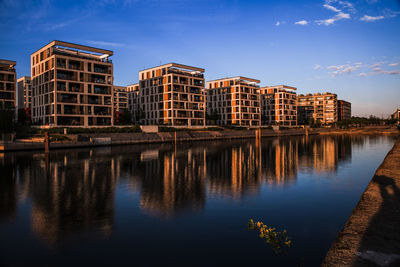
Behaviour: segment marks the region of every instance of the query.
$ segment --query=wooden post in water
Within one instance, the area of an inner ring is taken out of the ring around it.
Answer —
[[[45,147],[45,151],[46,153],[49,152],[50,148],[49,134],[50,133],[46,132],[44,134]]]

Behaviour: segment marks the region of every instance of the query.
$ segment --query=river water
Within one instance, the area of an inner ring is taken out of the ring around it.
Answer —
[[[301,262],[306,266],[318,266],[358,201],[360,196],[394,142],[393,136],[324,136],[265,138],[260,143],[250,140],[195,142],[178,144],[136,145],[89,149],[56,150],[47,154],[40,152],[24,152],[0,154],[0,266],[84,266],[91,265],[168,266],[296,266]],[[276,254],[257,234],[246,229],[249,218],[264,222],[280,231],[286,229],[293,242],[287,253]]]

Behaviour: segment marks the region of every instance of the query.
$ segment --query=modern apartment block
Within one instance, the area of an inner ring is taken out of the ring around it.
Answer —
[[[32,93],[32,118],[34,122],[52,127],[63,126],[109,126],[113,125],[113,65],[109,57],[113,55],[112,51],[59,41],[53,41],[31,54],[31,61]]]
[[[128,108],[132,115],[132,118],[133,122],[138,123],[140,119],[139,102],[139,84],[137,83],[135,84],[129,85],[127,86],[128,98]]]
[[[0,108],[15,108],[16,104],[16,69],[15,71],[16,62],[8,60],[0,59]]]
[[[345,120],[347,120],[351,118],[351,103],[347,101],[343,100],[338,100],[337,103],[338,117],[338,121]]]
[[[298,125],[297,124],[296,92],[297,88],[285,85],[280,85],[276,86],[269,86],[260,88],[261,98],[261,112],[263,119],[263,124],[271,125],[294,126]]]
[[[238,76],[236,77],[219,79],[207,82],[207,114],[211,115],[216,113],[218,117],[215,123],[222,125],[253,126],[260,126],[261,122],[260,109],[260,103],[259,80]]]
[[[17,80],[17,109],[23,109],[25,108],[30,109],[32,106],[32,92],[31,77],[27,76],[23,76]]]
[[[300,124],[306,124],[312,119],[316,122],[320,122],[321,124],[326,125],[332,124],[338,121],[337,102],[337,95],[332,93],[327,92],[322,94],[321,93],[302,95],[298,95],[297,99],[298,115]]]
[[[170,63],[163,65],[143,70],[139,72],[139,100],[140,110],[144,111],[144,116],[141,120],[142,123],[148,125],[161,124],[175,126],[205,126],[205,101],[204,78],[204,69],[175,63]]]
[[[124,110],[124,109],[128,109],[128,94],[127,87],[123,86],[114,86],[114,99],[113,103],[114,107],[114,112],[116,111],[120,112]]]
[[[399,108],[391,115],[391,119],[398,119],[396,120],[400,121],[400,108]]]

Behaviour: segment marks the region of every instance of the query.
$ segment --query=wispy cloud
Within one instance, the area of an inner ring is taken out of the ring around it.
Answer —
[[[277,21],[275,24],[275,26],[280,26],[281,22],[280,24],[280,21]]]
[[[318,64],[315,64],[313,67],[314,70],[317,70],[322,69],[322,66]]]
[[[354,74],[360,77],[364,77],[376,75],[400,75],[400,70],[387,70],[382,67],[387,66],[394,67],[400,65],[400,63],[397,62],[389,64],[385,61],[380,61],[368,64],[364,64],[361,62],[342,64],[344,65],[331,65],[326,67],[328,75],[332,78],[345,74],[350,75]],[[314,70],[318,65],[314,65]],[[321,66],[322,69],[325,68]]]
[[[124,43],[117,42],[99,41],[91,40],[89,40],[85,42],[91,45],[99,46],[112,47],[116,47],[120,48],[121,47],[133,47],[132,45]]]
[[[367,22],[373,22],[384,19],[393,18],[400,14],[400,12],[398,11],[393,11],[389,9],[385,9],[382,15],[376,16],[365,15],[359,19],[362,21]]]
[[[346,65],[337,65],[339,66],[334,65],[328,66],[327,69],[331,71],[327,73],[332,77],[332,78],[342,74],[350,74],[355,71],[362,67],[359,65],[354,64],[352,65],[348,64],[344,64]]]
[[[354,13],[355,11],[354,5],[350,3],[351,2],[336,0],[326,0],[324,5],[322,6],[325,8],[336,13],[336,15],[328,19],[316,20],[315,22],[319,25],[323,25],[328,26],[333,24],[337,21],[344,19],[350,19],[350,16],[351,17],[349,13]]]
[[[304,26],[308,24],[309,22],[305,20],[300,20],[302,21],[298,21],[293,24],[302,25]]]
[[[361,21],[372,22],[379,20],[381,20],[385,18],[384,16],[373,16],[365,15],[361,18],[360,19]]]

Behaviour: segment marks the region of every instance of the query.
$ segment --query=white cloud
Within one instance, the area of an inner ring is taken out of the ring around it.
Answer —
[[[397,63],[393,63],[389,64],[389,66],[394,67],[399,65],[400,64],[398,61]]]
[[[333,6],[332,6],[328,4],[325,4],[323,5],[325,8],[338,13],[342,11],[338,9]]]
[[[325,8],[336,13],[336,15],[332,17],[327,19],[318,20],[314,21],[319,25],[323,25],[328,26],[333,24],[337,21],[344,19],[350,19],[350,14],[347,12],[355,13],[356,11],[354,8],[353,4],[349,3],[351,2],[336,0],[325,0],[325,4],[322,6]],[[333,5],[335,4],[336,6]],[[347,11],[342,11],[345,10]]]
[[[129,45],[122,43],[111,42],[103,41],[94,41],[90,40],[86,42],[92,45],[101,46],[120,47],[124,47]]]
[[[358,76],[363,77],[369,76],[367,75],[369,74],[362,72],[364,73],[359,73]]]
[[[313,68],[314,70],[318,70],[322,68],[322,66],[318,64],[315,64]]]
[[[357,64],[352,65],[350,64],[346,64],[344,65],[337,65],[339,66],[334,65],[328,66],[327,69],[331,71],[327,73],[332,77],[332,78],[342,74],[350,74],[355,71],[361,68],[361,65]]]
[[[279,26],[281,24],[280,21],[277,21],[275,24],[275,26]]]
[[[373,16],[365,15],[361,18],[360,19],[361,21],[372,22],[386,18],[383,16],[375,16],[375,17]]]
[[[303,25],[303,26],[308,24],[309,22],[305,20],[303,20],[295,22],[295,24],[299,25]]]

